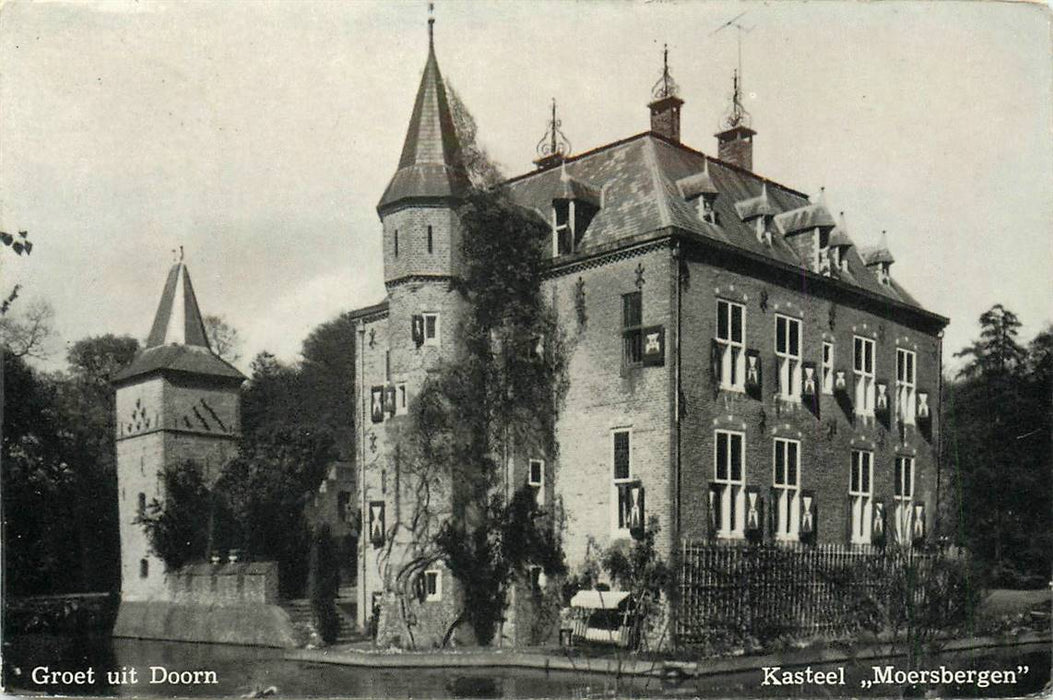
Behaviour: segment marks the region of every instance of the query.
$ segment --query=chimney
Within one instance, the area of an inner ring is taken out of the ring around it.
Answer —
[[[664,46],[663,73],[661,77],[652,89],[652,95],[654,99],[648,106],[650,110],[650,131],[676,143],[680,143],[680,110],[684,101],[678,97],[679,90],[678,86],[671,76],[668,61],[668,47]]]
[[[742,104],[742,92],[739,71],[733,72],[733,89],[731,105],[723,120],[723,130],[715,135],[718,140],[718,158],[726,162],[731,163],[752,172],[753,168],[752,139],[756,132],[750,128],[751,117]]]
[[[752,139],[756,132],[747,126],[738,125],[715,135],[718,140],[718,159],[736,165],[752,172],[753,168],[753,158]]]

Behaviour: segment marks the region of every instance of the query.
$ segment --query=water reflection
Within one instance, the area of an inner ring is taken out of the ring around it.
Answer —
[[[870,665],[882,665],[896,661],[867,661],[846,665],[846,687],[763,686],[761,670],[669,682],[654,678],[615,678],[609,675],[504,669],[370,669],[286,661],[281,650],[218,645],[27,634],[4,644],[4,681],[7,688],[42,691],[54,694],[169,697],[242,696],[262,693],[272,687],[280,696],[378,698],[528,698],[685,697],[754,697],[877,696],[899,695],[899,687],[882,686],[867,690],[860,688],[860,680],[874,677]],[[933,665],[945,664],[952,669],[1013,669],[1020,663],[1031,668],[1016,686],[951,686],[935,689],[941,696],[968,697],[1017,696],[1040,691],[1050,678],[1050,658],[1047,646],[1035,645],[985,653],[941,657]],[[44,665],[53,671],[95,669],[93,684],[40,685],[32,682],[32,669]],[[214,673],[215,683],[155,683],[160,673],[150,667],[163,668],[168,672],[206,671]],[[838,665],[820,665],[814,670],[834,670]]]

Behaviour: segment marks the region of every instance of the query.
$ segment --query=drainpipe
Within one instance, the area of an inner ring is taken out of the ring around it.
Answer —
[[[935,445],[936,487],[934,523],[937,538],[942,536],[941,500],[942,472],[942,456],[943,450],[942,435],[944,407],[943,400],[943,345],[944,331],[940,330],[937,335],[938,339],[937,352],[938,364],[936,398],[939,407],[937,413],[936,427],[933,431],[933,441]]]
[[[356,616],[360,621],[360,631],[365,632],[368,618],[366,580],[366,540],[368,525],[368,516],[366,496],[364,426],[365,422],[364,407],[361,390],[364,379],[364,355],[363,351],[365,332],[364,324],[360,319],[357,323],[357,340],[355,350],[358,362],[358,370],[353,393],[353,399],[358,407],[358,424],[356,428],[356,441],[358,449],[358,483],[360,495],[360,517],[358,542],[359,564],[358,588],[359,592],[359,611]]]
[[[674,498],[674,510],[672,528],[672,545],[670,558],[675,569],[679,568],[680,560],[678,553],[681,547],[681,425],[682,416],[681,395],[681,329],[682,307],[681,267],[683,263],[680,241],[676,239],[673,249],[674,270],[672,274],[675,300],[674,407],[674,476],[673,480]],[[675,606],[670,605],[670,637],[676,645],[677,611]]]

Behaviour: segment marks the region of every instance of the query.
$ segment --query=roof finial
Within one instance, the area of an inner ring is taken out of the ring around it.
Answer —
[[[555,164],[555,159],[560,159],[569,153],[571,149],[571,144],[561,129],[561,121],[557,116],[555,98],[552,98],[551,109],[551,116],[545,134],[535,149],[540,157],[535,163],[544,163],[548,164],[550,159],[554,159],[551,164]]]
[[[182,245],[180,245],[179,248],[179,258],[178,263],[182,263],[184,259],[184,249]]]
[[[679,91],[679,87],[675,80],[672,78],[668,59],[669,50],[667,44],[663,44],[663,71],[661,77],[652,89],[652,95],[655,100],[660,100],[670,97],[674,97],[678,95]]]
[[[435,21],[434,14],[434,2],[429,2],[428,7],[428,15],[429,13],[428,21],[429,49],[433,50],[434,46],[434,25]]]

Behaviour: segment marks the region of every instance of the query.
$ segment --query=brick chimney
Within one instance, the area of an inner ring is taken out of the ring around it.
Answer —
[[[718,141],[718,159],[740,166],[750,172],[753,168],[753,158],[752,139],[756,132],[747,126],[738,125],[716,134]]]

